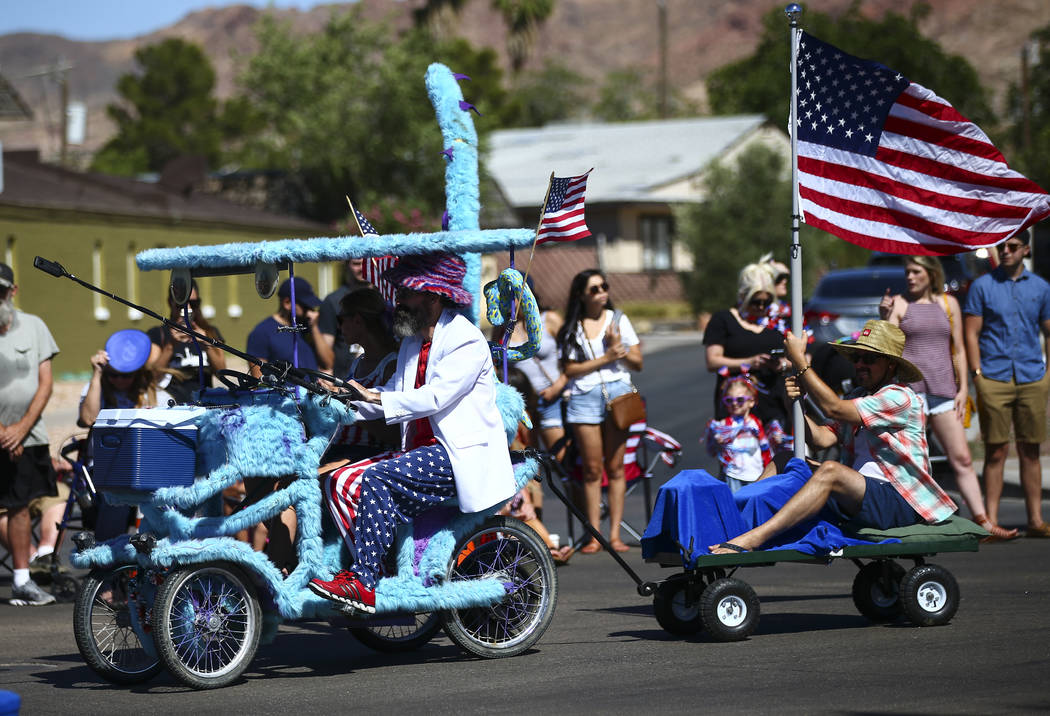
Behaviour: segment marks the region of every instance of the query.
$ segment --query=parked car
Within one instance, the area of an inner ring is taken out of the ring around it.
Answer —
[[[804,307],[804,316],[815,342],[830,342],[860,331],[866,321],[879,317],[878,306],[888,287],[894,295],[906,290],[904,266],[890,264],[844,269],[831,270],[820,279],[812,295]]]
[[[979,276],[990,271],[993,267],[987,251],[983,252],[973,251],[939,258],[945,273],[945,291],[957,298],[961,305],[964,303],[970,284]],[[904,265],[908,257],[906,255],[881,252],[872,252],[867,266],[887,266]]]

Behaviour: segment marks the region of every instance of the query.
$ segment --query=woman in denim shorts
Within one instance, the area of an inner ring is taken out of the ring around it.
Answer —
[[[570,396],[565,416],[582,459],[585,509],[590,523],[595,529],[599,529],[602,480],[603,470],[608,479],[609,540],[614,550],[624,552],[630,548],[620,538],[619,530],[624,508],[625,484],[623,461],[628,432],[618,428],[609,417],[605,403],[632,390],[630,371],[641,371],[643,362],[639,340],[628,318],[621,313],[615,313],[609,297],[609,284],[604,274],[595,268],[578,273],[571,283],[564,324],[558,334],[558,344],[562,357],[564,374],[568,377]],[[596,553],[601,547],[595,539],[580,549],[584,553]],[[619,319],[615,326],[613,319],[617,314]]]

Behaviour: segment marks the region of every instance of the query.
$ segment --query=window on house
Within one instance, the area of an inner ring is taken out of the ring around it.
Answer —
[[[640,234],[643,250],[643,268],[647,270],[669,270],[673,269],[671,240],[672,226],[672,220],[670,216],[644,216],[640,216]]]

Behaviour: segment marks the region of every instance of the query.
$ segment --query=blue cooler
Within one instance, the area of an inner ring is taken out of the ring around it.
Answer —
[[[112,493],[151,492],[161,487],[192,485],[194,481],[197,438],[197,420],[207,409],[199,407],[178,406],[170,408],[123,409],[107,409],[100,412],[92,428],[93,482],[99,491]]]

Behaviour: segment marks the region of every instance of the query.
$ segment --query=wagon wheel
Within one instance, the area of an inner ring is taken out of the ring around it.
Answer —
[[[875,622],[887,622],[895,619],[902,613],[902,606],[899,598],[901,580],[905,573],[904,567],[892,560],[879,560],[868,563],[859,569],[852,586],[852,596],[855,606],[862,615]]]
[[[691,587],[687,574],[675,576],[660,584],[654,595],[654,611],[657,621],[664,630],[674,635],[689,636],[702,630],[703,622],[700,611],[700,603]]]
[[[720,642],[737,641],[745,639],[753,633],[757,627],[760,614],[759,599],[751,586],[744,581],[733,578],[721,578],[711,583],[702,593],[700,603],[700,612],[704,627],[715,640]]]
[[[911,622],[917,626],[936,626],[948,623],[957,611],[959,604],[959,589],[955,578],[947,569],[935,564],[917,565],[906,573],[900,585],[900,597],[904,611]]]

